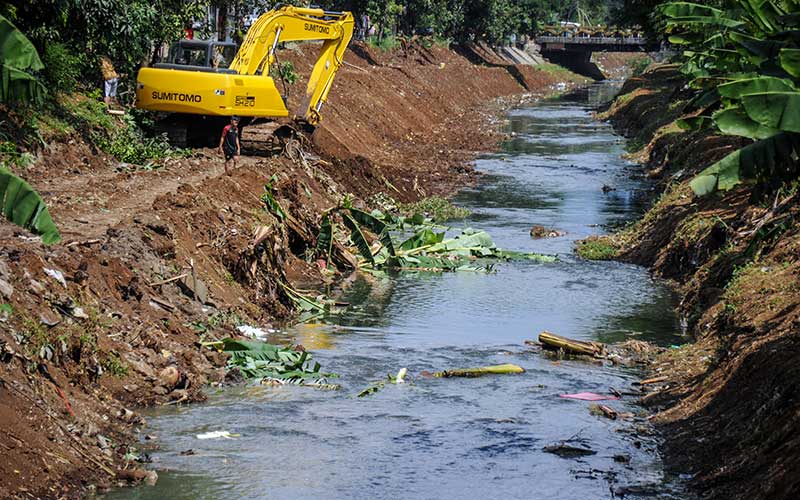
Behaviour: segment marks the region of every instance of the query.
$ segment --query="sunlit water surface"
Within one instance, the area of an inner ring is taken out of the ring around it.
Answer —
[[[150,418],[147,434],[156,435],[160,450],[152,454],[160,478],[156,486],[116,491],[109,498],[161,499],[268,498],[413,498],[600,499],[630,491],[624,498],[686,498],[677,479],[665,475],[652,438],[631,433],[631,422],[612,421],[589,413],[589,403],[559,398],[559,394],[583,391],[607,393],[610,387],[626,390],[639,374],[630,370],[575,361],[556,362],[529,351],[523,343],[544,329],[574,338],[612,342],[631,338],[655,341],[663,345],[680,342],[672,295],[641,267],[613,262],[585,262],[573,256],[575,241],[631,220],[641,213],[646,185],[632,176],[636,169],[621,159],[624,143],[607,124],[592,120],[591,108],[610,88],[602,85],[584,94],[510,111],[508,128],[515,134],[502,151],[477,160],[477,168],[486,173],[485,182],[456,196],[456,202],[474,211],[469,220],[454,225],[487,230],[501,248],[559,254],[559,263],[510,262],[497,265],[494,273],[407,274],[396,277],[355,279],[342,296],[354,305],[347,313],[324,324],[299,325],[284,334],[310,349],[326,370],[340,374],[341,392],[327,392],[297,387],[237,387],[211,394],[207,404],[161,410]],[[516,362],[527,370],[524,375],[460,379],[419,378],[420,371]],[[577,436],[598,453],[569,460],[543,451],[543,446]],[[413,384],[391,386],[366,398],[354,397],[360,390],[402,367],[408,367]],[[534,223],[567,232],[565,237],[535,240],[528,235]],[[196,434],[221,429],[240,435],[234,439],[198,441]],[[607,404],[620,411],[641,412],[631,397]],[[615,455],[630,456],[630,463],[615,462]],[[603,185],[616,188],[604,194]]]

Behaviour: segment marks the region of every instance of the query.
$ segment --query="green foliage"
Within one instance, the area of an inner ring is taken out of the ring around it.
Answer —
[[[312,361],[312,356],[308,352],[256,341],[250,341],[236,340],[228,338],[221,341],[223,351],[229,354],[228,369],[237,368],[243,376],[249,379],[265,379],[282,383],[325,386],[335,388],[326,384],[326,379],[330,374],[320,373],[320,364]]]
[[[294,64],[290,61],[285,61],[279,64],[277,69],[279,78],[285,82],[290,85],[294,84],[298,80],[298,75],[295,70]]]
[[[399,32],[406,35],[425,34],[444,39],[462,42],[482,39],[494,43],[508,42],[512,34],[521,35],[533,33],[540,24],[556,23],[560,21],[576,21],[581,17],[595,23],[608,23],[613,13],[619,10],[620,0],[561,2],[554,0],[406,0],[402,1],[356,0],[347,3],[346,7],[358,15],[368,13],[377,30],[376,39],[370,42],[384,49],[395,43],[393,39]],[[334,7],[340,7],[337,2],[327,2]]]
[[[25,168],[32,164],[35,158],[31,153],[25,152],[19,152],[16,143],[9,141],[0,141],[0,164],[9,164],[21,168]]]
[[[579,242],[576,251],[580,257],[589,260],[609,260],[614,258],[617,252],[615,247],[600,239],[596,238],[591,238]]]
[[[724,0],[718,8],[687,2],[670,2],[659,8],[671,41],[684,46],[682,71],[692,78],[691,86],[697,90],[697,97],[690,102],[689,109],[700,110],[700,116],[678,123],[684,129],[714,127],[723,134],[747,137],[755,142],[730,154],[701,172],[690,184],[696,195],[704,195],[717,190],[728,190],[748,179],[761,184],[778,184],[797,177],[800,172],[800,63],[800,36],[796,23],[800,5],[796,0]]]
[[[212,2],[201,0],[163,0],[156,2],[145,0],[38,0],[34,2],[19,2],[15,9],[5,10],[20,29],[30,37],[36,47],[42,52],[52,43],[60,43],[74,54],[86,54],[86,58],[78,64],[82,72],[80,79],[85,85],[96,85],[100,79],[98,60],[99,56],[108,56],[122,73],[133,75],[137,67],[144,61],[150,60],[154,46],[180,38],[186,22],[203,17],[206,7]]]
[[[648,56],[643,56],[635,59],[630,62],[631,74],[634,76],[638,76],[644,73],[653,61]]]
[[[329,210],[324,217],[338,212],[350,233],[351,240],[361,257],[360,268],[372,270],[415,270],[436,272],[447,271],[491,271],[494,262],[501,260],[532,260],[540,262],[554,262],[557,258],[546,255],[508,251],[497,248],[488,233],[467,228],[453,238],[445,238],[445,232],[434,232],[437,227],[432,221],[417,214],[410,218],[387,215],[375,210],[370,214],[345,205]],[[397,245],[392,234],[403,230],[410,225],[416,232]],[[377,234],[381,244],[377,250],[372,249],[363,230]],[[325,245],[332,233],[324,222],[317,241]]]
[[[374,47],[382,51],[387,52],[395,49],[400,47],[400,42],[397,37],[393,36],[389,36],[382,38],[375,36],[369,38],[367,42],[370,46]]]
[[[45,46],[42,59],[45,66],[44,73],[44,78],[50,91],[57,92],[64,92],[68,93],[74,91],[82,77],[86,66],[85,61],[85,55],[77,55],[70,50],[67,46],[59,42],[54,42]]]
[[[110,131],[97,132],[94,136],[94,142],[101,149],[123,162],[153,168],[155,162],[183,154],[183,151],[174,149],[163,135],[153,137],[145,135],[131,116],[125,114],[123,126]]]
[[[117,353],[111,351],[105,358],[102,363],[103,368],[109,373],[116,377],[122,377],[126,376],[128,372],[128,368],[123,362]]]
[[[41,235],[43,243],[47,245],[57,243],[61,241],[60,235],[41,196],[26,182],[12,173],[4,167],[0,166],[0,209],[7,219],[13,223],[30,230],[35,233]]]
[[[446,199],[438,196],[432,196],[413,203],[405,204],[400,204],[398,208],[404,213],[411,215],[419,213],[431,218],[435,222],[445,222],[449,220],[460,219],[464,219],[470,215],[470,211],[465,208],[456,206]]]
[[[273,175],[264,187],[264,192],[261,197],[262,203],[263,201],[268,211],[281,221],[285,220],[287,217],[286,213],[280,204],[276,200],[274,197],[275,188],[273,184],[277,181],[277,176]]]
[[[369,244],[359,226],[349,214],[343,212],[342,219],[344,224],[350,231],[351,242],[355,245],[362,257],[364,259],[371,264],[374,264],[374,258]]]
[[[41,70],[44,66],[34,46],[22,32],[18,30],[12,22],[0,15],[0,57],[0,102],[28,102],[39,103],[43,100],[45,89],[40,80],[32,74]]]

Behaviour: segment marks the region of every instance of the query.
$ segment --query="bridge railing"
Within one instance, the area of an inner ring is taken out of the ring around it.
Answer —
[[[647,39],[640,37],[583,37],[579,36],[573,37],[545,36],[538,36],[534,38],[538,44],[547,43],[570,44],[615,45],[649,45]]]

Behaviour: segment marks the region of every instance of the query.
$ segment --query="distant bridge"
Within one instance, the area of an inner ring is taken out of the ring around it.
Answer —
[[[540,47],[541,54],[552,62],[563,66],[575,72],[601,81],[605,77],[600,70],[591,60],[592,52],[654,52],[660,49],[659,43],[651,42],[641,36],[609,36],[605,34],[601,36],[592,36],[579,33],[574,36],[570,34],[563,34],[556,36],[545,34],[535,37],[535,41]]]
[[[626,37],[592,36],[554,36],[545,35],[535,37],[535,41],[541,48],[541,52],[561,52],[565,51],[574,52],[647,52],[659,50],[659,44],[651,42],[645,38],[636,36]]]

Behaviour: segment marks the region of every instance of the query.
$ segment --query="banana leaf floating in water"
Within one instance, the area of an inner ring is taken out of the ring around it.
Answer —
[[[327,378],[336,376],[320,372],[320,364],[312,361],[311,354],[305,351],[275,345],[262,342],[238,340],[227,338],[221,341],[221,350],[231,355],[228,361],[228,369],[236,368],[246,379],[259,379],[263,381],[272,381],[282,384],[295,384],[335,390],[340,386],[327,383]]]
[[[408,221],[376,211],[367,213],[354,208],[347,202],[324,213],[316,250],[322,254],[330,253],[330,244],[336,231],[336,226],[330,218],[333,213],[339,213],[344,224],[350,233],[350,240],[360,255],[359,268],[372,271],[391,270],[404,270],[437,272],[448,271],[490,271],[495,262],[513,260],[531,260],[539,262],[557,262],[556,256],[503,250],[497,247],[488,233],[468,228],[455,237],[446,239],[445,231],[435,231],[442,228],[419,217],[412,218]],[[397,232],[404,230],[410,221],[416,232],[399,243],[393,239]],[[377,236],[376,246],[371,247],[364,231],[369,231]]]

